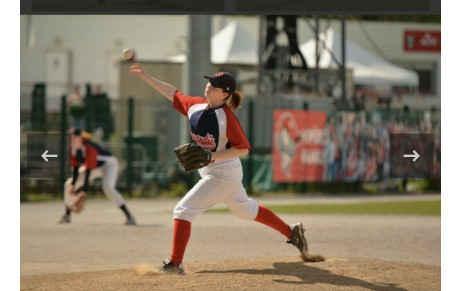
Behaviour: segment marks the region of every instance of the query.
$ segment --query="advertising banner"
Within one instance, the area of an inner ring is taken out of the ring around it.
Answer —
[[[315,182],[323,181],[325,160],[324,155],[323,133],[326,122],[326,112],[295,110],[274,110],[273,138],[273,145],[272,149],[273,159],[273,178],[274,182]]]
[[[404,51],[409,52],[441,52],[441,31],[411,30],[404,30]]]

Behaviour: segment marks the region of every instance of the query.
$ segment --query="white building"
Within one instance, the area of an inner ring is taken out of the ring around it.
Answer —
[[[71,92],[73,84],[101,84],[113,99],[119,98],[119,64],[122,50],[128,46],[135,49],[137,59],[143,61],[165,61],[184,52],[187,47],[188,17],[183,15],[155,15],[151,16],[137,15],[21,15],[21,54],[21,109],[30,109],[30,97],[33,85],[38,82],[47,82],[48,109],[58,109],[59,97]],[[434,32],[440,38],[440,24],[390,22],[348,21],[346,25],[346,37],[365,49],[395,64],[418,72],[420,77],[420,91],[423,96],[430,96],[440,100],[441,78],[441,51],[406,50],[404,44],[408,31],[425,32]],[[234,20],[254,38],[259,39],[259,16],[212,16],[212,34],[216,33]],[[315,35],[304,19],[299,19],[298,24],[298,41],[300,45]],[[341,29],[339,21],[320,20],[320,30],[324,31],[330,26],[337,31]]]
[[[440,40],[441,24],[435,23],[390,22],[372,21],[348,21],[346,24],[346,37],[368,51],[378,56],[399,66],[418,72],[421,83],[421,93],[438,97],[441,95],[441,61]],[[439,39],[434,40],[439,42],[435,48],[430,51],[416,50],[405,50],[405,32],[415,31],[423,33],[428,32],[439,32]],[[298,29],[299,43],[301,43],[315,36],[306,23],[301,21]],[[320,30],[324,32],[329,26],[340,33],[342,24],[337,20],[320,20]]]

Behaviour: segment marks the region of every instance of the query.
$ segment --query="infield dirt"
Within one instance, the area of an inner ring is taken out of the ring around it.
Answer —
[[[172,235],[172,209],[177,200],[172,199],[138,200],[128,200],[128,204],[138,221],[138,225],[134,227],[124,226],[122,213],[107,200],[90,200],[81,215],[74,215],[71,225],[57,225],[58,221],[63,212],[63,204],[58,202],[28,203],[21,204],[21,290],[221,290],[390,290],[441,290],[441,218],[437,216],[371,215],[326,215],[280,214],[281,218],[290,223],[302,221],[306,228],[311,251],[326,256],[326,262],[306,263],[301,261],[295,248],[285,243],[285,239],[278,233],[255,222],[241,220],[230,214],[204,213],[195,220],[192,227],[192,235],[184,260],[187,276],[165,275],[135,271],[144,261],[144,270],[155,270],[169,254]],[[297,197],[290,199],[255,198],[259,203],[268,206],[272,203],[312,203],[314,199]],[[418,197],[422,199],[440,199],[439,195]],[[347,202],[353,203],[356,199],[345,198]],[[413,195],[403,199],[418,199]],[[381,197],[385,201],[396,197]]]

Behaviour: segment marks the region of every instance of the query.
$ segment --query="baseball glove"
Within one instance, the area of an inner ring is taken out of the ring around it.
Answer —
[[[86,193],[82,192],[80,192],[80,193],[76,195],[76,197],[72,200],[68,206],[73,212],[77,214],[81,212],[83,210],[86,203]]]
[[[174,151],[176,155],[177,159],[182,167],[188,172],[197,170],[208,165],[211,161],[211,152],[203,149],[195,142],[189,143],[175,148]]]

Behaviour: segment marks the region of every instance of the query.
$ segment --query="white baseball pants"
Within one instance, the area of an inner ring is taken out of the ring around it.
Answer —
[[[174,219],[179,219],[191,222],[199,214],[210,208],[220,201],[224,202],[233,214],[243,219],[252,220],[256,218],[259,208],[257,202],[247,196],[247,194],[242,184],[242,178],[243,176],[241,163],[239,158],[235,158],[210,164],[206,167],[199,170],[200,176],[202,177],[194,187],[179,201],[174,210]]]
[[[89,177],[89,181],[91,181],[98,178],[102,178],[102,183],[103,191],[108,198],[119,207],[125,204],[125,202],[123,198],[116,188],[116,182],[118,174],[118,161],[114,156],[110,156],[102,166],[92,169]],[[84,184],[86,168],[83,166],[79,168],[79,174],[75,183],[74,188],[76,190],[83,186]],[[69,190],[72,180],[70,177],[64,184],[64,203],[67,205],[75,197],[70,195]]]

